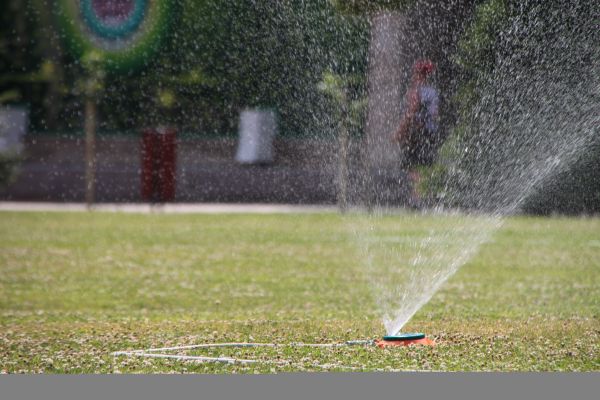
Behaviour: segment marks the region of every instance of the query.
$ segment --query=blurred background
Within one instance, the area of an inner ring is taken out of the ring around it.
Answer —
[[[339,204],[340,200],[340,159],[348,171],[346,180],[358,182],[365,168],[369,116],[376,104],[373,88],[391,81],[403,94],[414,59],[431,58],[437,65],[435,83],[441,95],[441,124],[445,136],[459,135],[472,120],[460,118],[471,109],[477,96],[477,76],[493,73],[496,59],[501,56],[501,40],[512,13],[527,14],[523,7],[548,9],[548,18],[561,8],[561,1],[461,0],[442,1],[215,0],[3,0],[0,9],[0,199],[13,201],[100,202],[222,202]],[[600,140],[596,140],[570,167],[547,182],[527,202],[523,210],[533,213],[594,213],[600,211]],[[398,64],[394,77],[375,78],[372,72],[381,63]],[[400,172],[390,182],[398,187],[390,202],[403,205],[403,176]],[[394,46],[384,52],[377,47],[390,39],[380,34],[383,28],[392,26]],[[578,12],[593,11],[594,1],[583,2]],[[345,196],[361,198],[361,190],[354,190]],[[537,12],[542,21],[546,14]]]

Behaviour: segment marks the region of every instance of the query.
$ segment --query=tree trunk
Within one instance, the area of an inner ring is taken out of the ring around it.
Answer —
[[[85,121],[84,125],[85,135],[85,163],[86,167],[85,182],[86,185],[85,196],[86,203],[88,208],[91,208],[95,200],[95,178],[96,162],[95,147],[96,113],[96,105],[94,99],[88,97],[85,102]]]
[[[339,209],[341,213],[346,213],[348,206],[349,169],[348,161],[349,145],[348,114],[348,99],[344,90],[343,99],[341,105],[342,109],[341,111],[340,126],[338,134],[338,160],[337,183],[337,200]]]

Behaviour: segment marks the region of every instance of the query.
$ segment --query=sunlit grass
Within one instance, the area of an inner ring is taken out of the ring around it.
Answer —
[[[347,219],[333,214],[297,215],[143,215],[99,213],[0,213],[0,369],[9,372],[246,372],[403,369],[434,370],[600,370],[600,219],[514,218],[509,220],[409,323],[405,330],[423,330],[438,341],[437,347],[382,350],[372,347],[324,349],[296,349],[292,348],[194,351],[188,354],[223,355],[282,362],[239,366],[113,357],[111,351],[212,342],[245,341],[277,343],[306,342],[331,342],[379,337],[384,333],[364,271],[364,261]],[[391,216],[391,223],[406,227],[405,235],[421,237],[432,225],[443,226],[448,220],[410,215]]]

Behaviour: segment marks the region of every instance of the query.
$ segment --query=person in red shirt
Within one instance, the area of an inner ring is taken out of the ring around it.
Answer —
[[[421,202],[417,189],[420,179],[418,167],[432,165],[437,155],[437,149],[440,142],[439,121],[439,97],[438,92],[429,81],[435,69],[435,65],[429,60],[418,60],[413,67],[413,72],[410,84],[404,99],[404,110],[398,127],[391,139],[402,146],[403,152],[403,168],[407,169],[412,188],[411,203],[416,206]]]

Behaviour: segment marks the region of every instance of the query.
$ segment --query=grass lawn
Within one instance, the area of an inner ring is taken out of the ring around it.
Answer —
[[[326,348],[208,349],[187,354],[237,357],[288,362],[227,365],[111,356],[112,351],[228,341],[325,343],[382,337],[384,330],[363,270],[364,259],[344,217],[331,214],[293,215],[192,215],[89,213],[1,213],[0,218],[0,370],[4,372],[91,373],[193,372],[204,373],[352,370],[600,370],[600,219],[538,218],[511,218],[434,296],[410,321],[405,330],[426,332],[438,342],[436,347],[412,347],[381,350],[373,346]],[[397,226],[406,226],[406,235],[420,235],[432,218],[408,215],[392,217]]]

